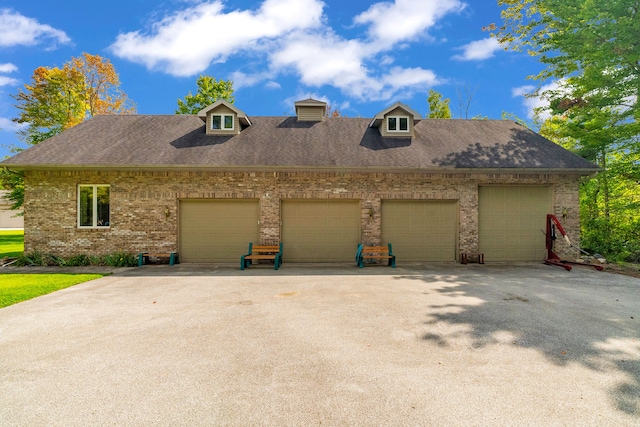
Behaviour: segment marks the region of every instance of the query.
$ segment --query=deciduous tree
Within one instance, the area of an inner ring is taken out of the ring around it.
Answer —
[[[637,199],[638,181],[631,178],[640,175],[640,5],[637,0],[499,0],[499,4],[506,7],[502,13],[504,25],[499,28],[493,24],[487,28],[507,49],[526,50],[547,67],[531,78],[544,82],[553,79],[556,84],[554,89],[544,91],[540,89],[529,95],[547,98],[552,116],[542,124],[541,133],[599,165],[603,170],[593,178],[585,180],[581,186],[581,204],[584,244],[595,250],[619,257],[640,258],[640,218]]]
[[[19,114],[13,121],[27,126],[18,132],[19,138],[30,145],[36,144],[84,121],[86,118],[101,114],[126,114],[135,112],[135,108],[125,93],[121,91],[119,77],[110,61],[97,55],[83,53],[81,57],[74,57],[61,68],[55,67],[39,67],[35,69],[29,83],[12,96],[15,100]],[[11,191],[9,199],[13,201],[15,210],[23,204],[22,173],[5,169],[0,176],[4,188]]]
[[[178,99],[178,108],[175,114],[195,114],[206,107],[221,99],[225,100],[232,104],[234,103],[233,88],[233,82],[229,80],[217,80],[211,76],[200,75],[197,80],[196,84],[198,89],[195,95],[190,92],[182,99]]]
[[[450,100],[449,98],[443,99],[443,95],[438,92],[434,90],[429,90],[429,93],[427,101],[429,106],[429,113],[427,114],[427,118],[438,118],[451,119],[451,111],[449,106]]]

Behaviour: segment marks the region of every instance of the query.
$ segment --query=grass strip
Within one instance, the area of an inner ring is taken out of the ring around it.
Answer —
[[[0,259],[6,257],[17,257],[23,254],[24,248],[24,230],[0,230]]]
[[[0,274],[0,308],[43,295],[81,283],[103,277],[103,274]]]

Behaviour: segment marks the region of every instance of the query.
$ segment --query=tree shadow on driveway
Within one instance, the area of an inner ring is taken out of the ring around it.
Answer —
[[[557,367],[565,367],[577,363],[595,372],[609,372],[621,374],[625,379],[609,390],[611,401],[618,410],[633,416],[640,416],[640,279],[579,269],[569,272],[542,265],[525,269],[513,269],[505,266],[471,270],[455,270],[461,274],[445,275],[416,274],[397,278],[411,279],[435,285],[430,291],[444,297],[445,303],[439,297],[439,302],[428,306],[424,324],[428,330],[421,338],[440,347],[447,347],[464,334],[474,348],[481,348],[496,344],[504,344],[506,336],[509,344],[516,347],[536,350]],[[443,324],[454,326],[455,333],[437,333],[443,329],[435,326]]]

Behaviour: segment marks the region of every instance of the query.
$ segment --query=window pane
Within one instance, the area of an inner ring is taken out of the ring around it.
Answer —
[[[397,130],[396,119],[395,117],[392,117],[388,118],[388,129],[389,131],[393,131]]]
[[[93,187],[80,187],[80,199],[79,203],[80,219],[80,226],[93,226]]]
[[[227,115],[225,115],[224,118],[224,128],[227,129],[233,129],[233,124],[234,126],[233,120],[233,116]]]
[[[110,209],[110,187],[106,186],[97,186],[97,226],[102,227],[100,226],[106,227],[110,225],[109,211]]]
[[[221,124],[222,119],[220,115],[213,115],[212,118],[212,129],[221,129]]]
[[[408,118],[404,117],[400,117],[402,118],[399,118],[400,130],[403,131],[408,131]]]

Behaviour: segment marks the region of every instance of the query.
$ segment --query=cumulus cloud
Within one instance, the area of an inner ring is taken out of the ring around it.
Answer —
[[[265,0],[256,10],[228,10],[222,0],[205,0],[166,16],[147,29],[120,34],[110,48],[115,55],[176,76],[191,76],[205,71],[212,63],[225,61],[235,55],[249,55],[255,58],[254,64],[264,65],[263,71],[254,66],[255,74],[237,71],[231,75],[236,88],[264,84],[270,87],[280,87],[274,80],[282,73],[294,74],[305,87],[333,86],[350,96],[365,100],[386,100],[402,92],[424,90],[440,81],[433,71],[421,68],[406,68],[392,67],[394,62],[393,53],[412,40],[426,37],[429,29],[446,14],[461,11],[465,6],[460,0],[399,0],[375,3],[367,10],[354,18],[355,27],[367,26],[361,37],[348,39],[337,35],[326,23],[322,0]]]
[[[217,0],[210,2],[204,2],[166,17],[154,25],[149,35],[138,31],[120,34],[111,48],[112,52],[119,57],[143,64],[152,69],[159,68],[170,74],[178,76],[190,76],[205,70],[211,62],[223,61],[230,55],[246,49],[256,49],[261,42],[284,36],[291,31],[319,26],[322,13],[323,3],[318,0],[265,0],[257,11],[226,11],[222,1]]]
[[[401,41],[411,40],[425,35],[426,30],[434,26],[438,20],[447,14],[454,12],[461,12],[466,5],[458,0],[396,0],[392,2],[381,2],[373,4],[368,10],[357,16],[354,20],[355,24],[369,25],[368,33],[371,39],[389,46]]]
[[[468,43],[468,44],[458,48],[463,51],[461,54],[455,55],[452,58],[457,60],[464,61],[484,60],[493,57],[495,52],[501,49],[499,42],[494,38],[488,38],[479,40]]]
[[[56,29],[46,24],[41,24],[35,19],[26,17],[18,13],[8,9],[2,9],[0,12],[0,46],[15,46],[19,45],[28,46],[36,45],[48,41],[54,44],[59,43],[66,44],[71,42],[71,40],[64,31]]]

